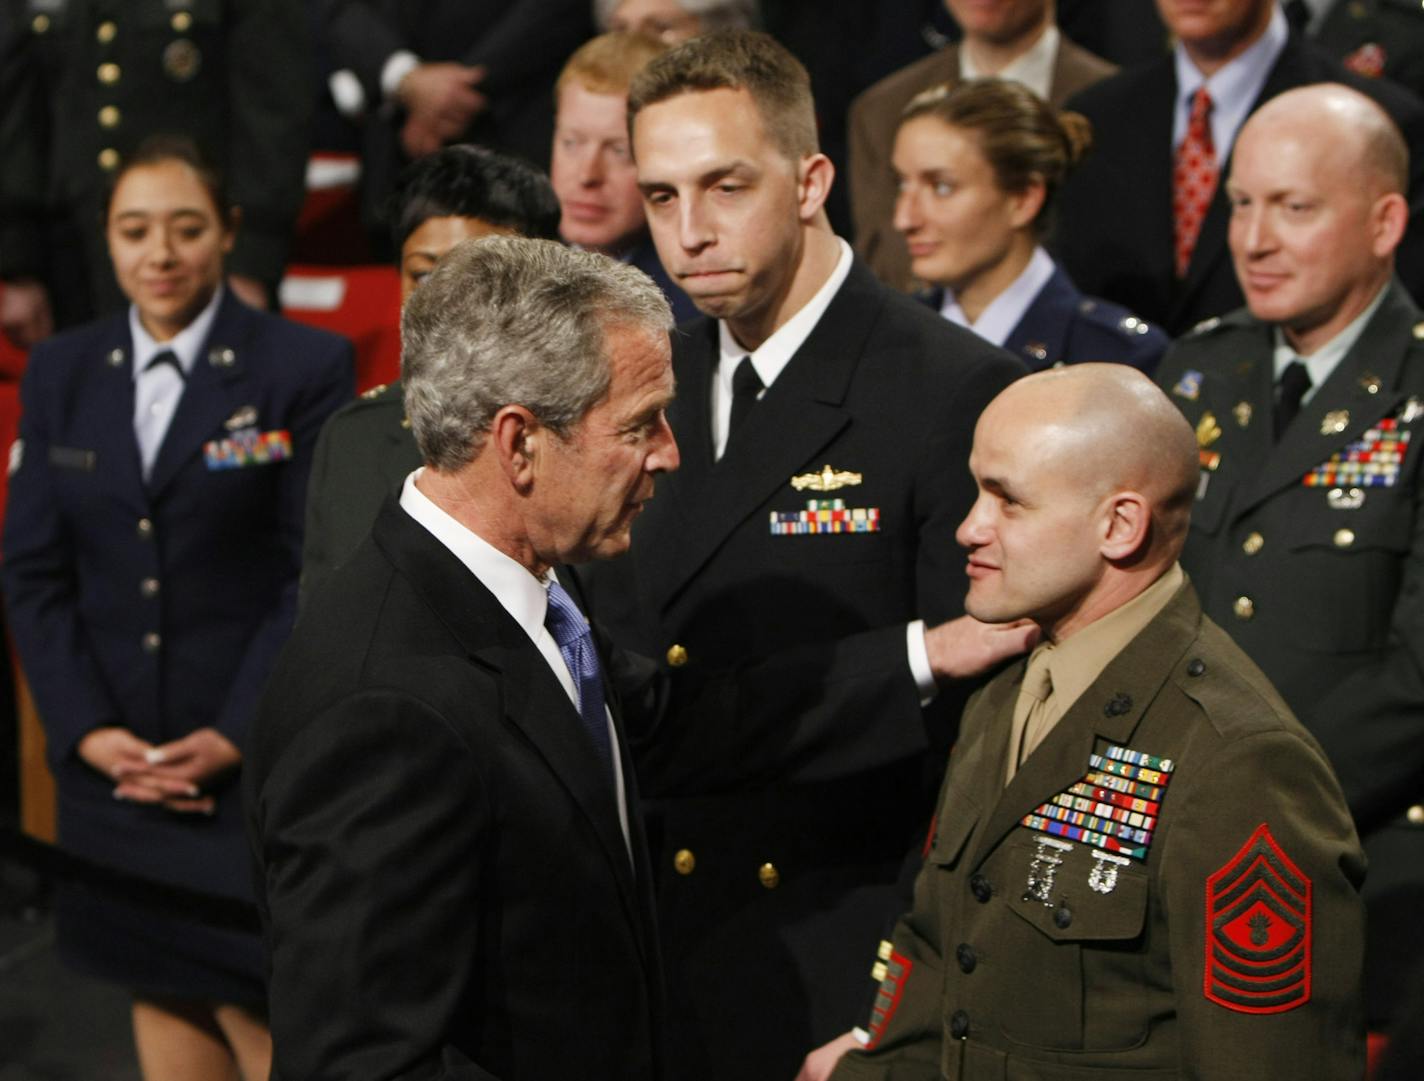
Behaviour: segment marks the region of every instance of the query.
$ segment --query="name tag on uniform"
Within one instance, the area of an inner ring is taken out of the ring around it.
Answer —
[[[53,466],[84,471],[93,471],[97,463],[97,456],[95,451],[85,449],[59,446],[51,446],[49,450],[49,462]]]
[[[211,471],[266,465],[288,460],[292,455],[290,431],[284,429],[261,432],[253,428],[235,432],[227,438],[206,443],[203,449],[206,466]]]

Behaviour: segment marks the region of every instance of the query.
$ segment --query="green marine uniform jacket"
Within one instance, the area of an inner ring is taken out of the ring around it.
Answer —
[[[875,969],[882,982],[869,1023],[870,1044],[843,1057],[834,1079],[957,1079],[961,1081],[1084,1081],[1091,1079],[1351,1079],[1363,1076],[1361,851],[1340,791],[1322,753],[1255,667],[1203,613],[1187,584],[1071,707],[1005,787],[1008,734],[1024,666],[1020,661],[991,682],[967,706],[910,913],[901,918]]]

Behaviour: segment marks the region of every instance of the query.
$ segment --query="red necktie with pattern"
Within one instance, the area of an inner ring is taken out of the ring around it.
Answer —
[[[1204,86],[1194,94],[1186,135],[1176,152],[1173,180],[1173,200],[1175,255],[1175,269],[1178,279],[1186,276],[1194,248],[1217,184],[1218,167],[1209,120],[1212,102]]]

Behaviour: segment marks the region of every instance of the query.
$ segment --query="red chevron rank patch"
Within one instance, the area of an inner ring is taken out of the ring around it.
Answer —
[[[1260,825],[1239,852],[1223,867],[1207,879],[1205,900],[1206,942],[1204,997],[1232,1011],[1261,1014],[1285,1012],[1309,1001],[1311,984],[1312,906],[1310,880],[1287,857],[1272,836],[1266,823]]]

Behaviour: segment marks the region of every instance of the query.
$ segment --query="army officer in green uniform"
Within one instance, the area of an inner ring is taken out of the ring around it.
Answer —
[[[1370,1027],[1381,1028],[1393,1019],[1409,968],[1424,960],[1424,790],[1417,779],[1424,774],[1424,520],[1419,508],[1421,447],[1411,441],[1424,420],[1424,318],[1393,275],[1394,251],[1405,229],[1406,145],[1391,122],[1369,100],[1340,86],[1316,86],[1275,98],[1246,124],[1237,143],[1227,187],[1234,209],[1228,238],[1248,308],[1200,327],[1168,353],[1157,378],[1197,432],[1200,465],[1197,498],[1183,563],[1200,589],[1203,604],[1262,669],[1327,751],[1356,819],[1372,867],[1364,895],[1369,915],[1365,982]]]
[[[514,234],[556,240],[561,208],[547,178],[535,168],[513,158],[468,145],[454,145],[420,160],[405,171],[393,201],[391,216],[404,302],[441,256],[462,240],[490,234]],[[387,493],[398,494],[406,476],[423,463],[407,421],[400,382],[372,388],[329,419],[318,442],[309,486],[301,588],[302,597],[353,552],[368,532]]]
[[[983,621],[1033,618],[1044,636],[1031,655],[990,682],[966,707],[912,905],[874,961],[881,986],[864,1027],[811,1055],[803,1079],[915,1079],[1087,1081],[1100,1078],[1359,1079],[1365,1062],[1360,989],[1363,909],[1356,891],[1365,866],[1346,806],[1323,754],[1260,672],[1207,616],[1178,563],[1196,485],[1196,445],[1182,417],[1145,376],[1122,366],[1093,364],[1036,374],[1009,387],[984,410],[969,461],[980,495],[956,536],[969,553],[967,611]]]

